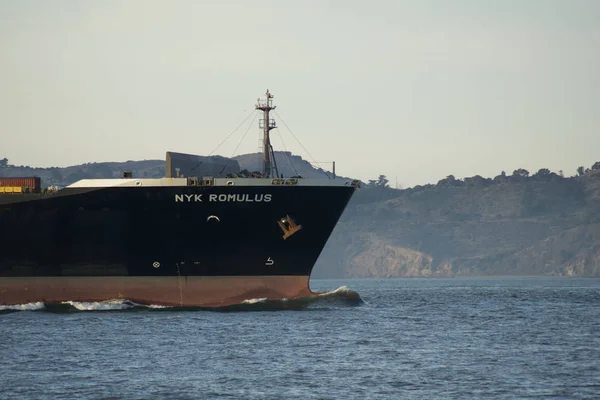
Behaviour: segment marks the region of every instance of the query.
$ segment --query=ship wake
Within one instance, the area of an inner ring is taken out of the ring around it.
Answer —
[[[317,293],[308,296],[290,299],[285,299],[271,300],[264,298],[248,299],[239,304],[216,308],[215,311],[250,311],[305,310],[328,309],[342,307],[353,307],[362,305],[364,302],[359,293],[350,289],[345,286],[339,288],[329,292]]]
[[[0,313],[8,313],[22,311],[42,311],[59,313],[101,311],[105,312],[110,311],[205,311],[227,312],[246,311],[311,310],[323,310],[342,307],[353,307],[362,305],[364,302],[359,293],[343,286],[330,292],[318,293],[299,298],[270,300],[266,298],[259,298],[247,299],[238,304],[219,307],[164,306],[139,304],[134,301],[119,299],[96,302],[80,302],[68,301],[60,303],[44,303],[40,302],[17,305],[0,305]]]

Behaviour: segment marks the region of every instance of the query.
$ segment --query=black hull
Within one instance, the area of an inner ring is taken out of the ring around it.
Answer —
[[[30,195],[0,195],[0,287],[4,277],[72,277],[261,276],[309,276],[317,259],[355,189],[351,186],[161,186],[155,187],[122,187],[66,189],[52,196]],[[284,240],[284,231],[277,221],[289,215],[302,228]]]

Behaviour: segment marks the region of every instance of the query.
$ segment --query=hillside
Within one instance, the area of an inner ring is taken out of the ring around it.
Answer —
[[[385,179],[374,180],[357,191],[332,235],[314,270],[314,277],[438,277],[492,275],[531,275],[600,276],[600,163],[596,163],[590,170],[578,169],[578,176],[565,178],[543,168],[531,177],[527,171],[519,169],[509,176],[504,173],[492,179],[477,176],[458,180],[451,175],[435,184],[400,190],[387,188]],[[0,165],[0,176],[40,176],[45,186],[65,186],[79,179],[118,177],[124,171],[132,171],[135,177],[164,177],[164,160],[145,160],[123,162],[91,163],[63,168],[35,168]],[[324,171],[315,169],[301,157],[279,153],[280,167],[285,175],[299,174],[306,177],[324,177]],[[259,170],[257,153],[236,157],[242,169]]]
[[[27,166],[20,166],[8,165],[7,159],[4,166],[0,165],[0,177],[12,177],[37,176],[41,178],[43,187],[54,186],[63,187],[82,179],[107,178],[117,178],[125,171],[132,172],[134,177],[145,178],[157,178],[165,176],[165,160],[152,160],[117,162],[109,162],[89,163],[61,168],[57,167],[45,168],[34,168]],[[332,175],[331,172],[315,168],[300,156],[293,155],[289,152],[275,152],[279,170],[286,177],[298,175],[308,178],[325,178]],[[240,168],[251,171],[262,170],[261,153],[241,155],[233,158],[240,164]]]
[[[164,177],[165,165],[165,161],[159,160],[145,160],[141,161],[111,162],[89,163],[66,167],[35,168],[26,166],[11,166],[0,168],[0,177],[12,177],[35,176],[40,177],[42,182],[42,187],[55,186],[63,187],[82,179],[116,178],[121,176],[121,173],[127,171],[133,172],[133,177],[150,178]]]
[[[331,170],[333,165],[329,164],[322,165],[316,169],[312,164],[298,155],[294,155],[290,152],[279,152],[275,152],[275,157],[279,173],[287,177],[298,175],[308,178],[313,178],[322,179],[333,176]],[[249,171],[262,170],[262,153],[253,153],[232,157],[239,162],[242,169],[248,169]]]
[[[521,177],[493,180],[467,178],[463,181],[441,181],[437,184],[403,190],[372,187],[361,190],[350,203],[315,269],[315,277],[434,277],[496,275],[531,275],[600,276],[600,171],[588,171],[584,176],[565,178],[552,174],[545,176]]]

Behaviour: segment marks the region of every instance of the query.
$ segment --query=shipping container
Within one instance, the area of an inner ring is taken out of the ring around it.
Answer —
[[[0,193],[16,193],[33,192],[33,189],[29,189],[20,187],[8,187],[0,186]]]
[[[41,188],[41,181],[39,177],[0,177],[0,187],[16,187],[24,189],[28,189],[34,192],[39,192]]]

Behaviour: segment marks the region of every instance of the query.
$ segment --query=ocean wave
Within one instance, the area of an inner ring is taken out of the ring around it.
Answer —
[[[71,312],[123,311],[215,311],[223,312],[238,311],[262,311],[295,310],[313,309],[320,306],[339,306],[343,307],[360,305],[364,302],[358,293],[344,286],[328,292],[318,293],[304,297],[297,298],[270,300],[266,298],[253,298],[244,300],[239,304],[217,307],[164,306],[160,305],[148,305],[140,304],[124,299],[116,299],[97,302],[83,302],[67,301],[60,303],[45,304],[41,302],[18,305],[0,306],[0,312],[31,311],[43,311],[60,313]]]
[[[320,293],[317,295],[326,297],[329,296],[333,296],[352,297],[356,297],[356,296],[360,297],[358,293],[350,289],[346,286],[342,286],[330,292],[328,292]]]
[[[31,303],[16,305],[0,305],[0,311],[34,311],[46,309],[44,303],[40,302],[34,302],[36,303]]]
[[[107,311],[126,310],[138,306],[137,304],[127,300],[122,300],[110,300],[99,302],[76,302],[70,301],[62,302],[61,304],[70,306],[80,311]]]
[[[257,298],[253,299],[247,299],[243,301],[242,300],[242,304],[250,304],[263,303],[267,301],[269,299],[265,298]]]
[[[328,308],[335,307],[359,306],[365,303],[358,292],[352,290],[345,286],[343,286],[328,292],[317,293],[308,296],[297,298],[270,300],[265,298],[259,299],[248,299],[239,304],[216,308],[215,311],[266,311],[289,310],[309,310],[324,307]]]

